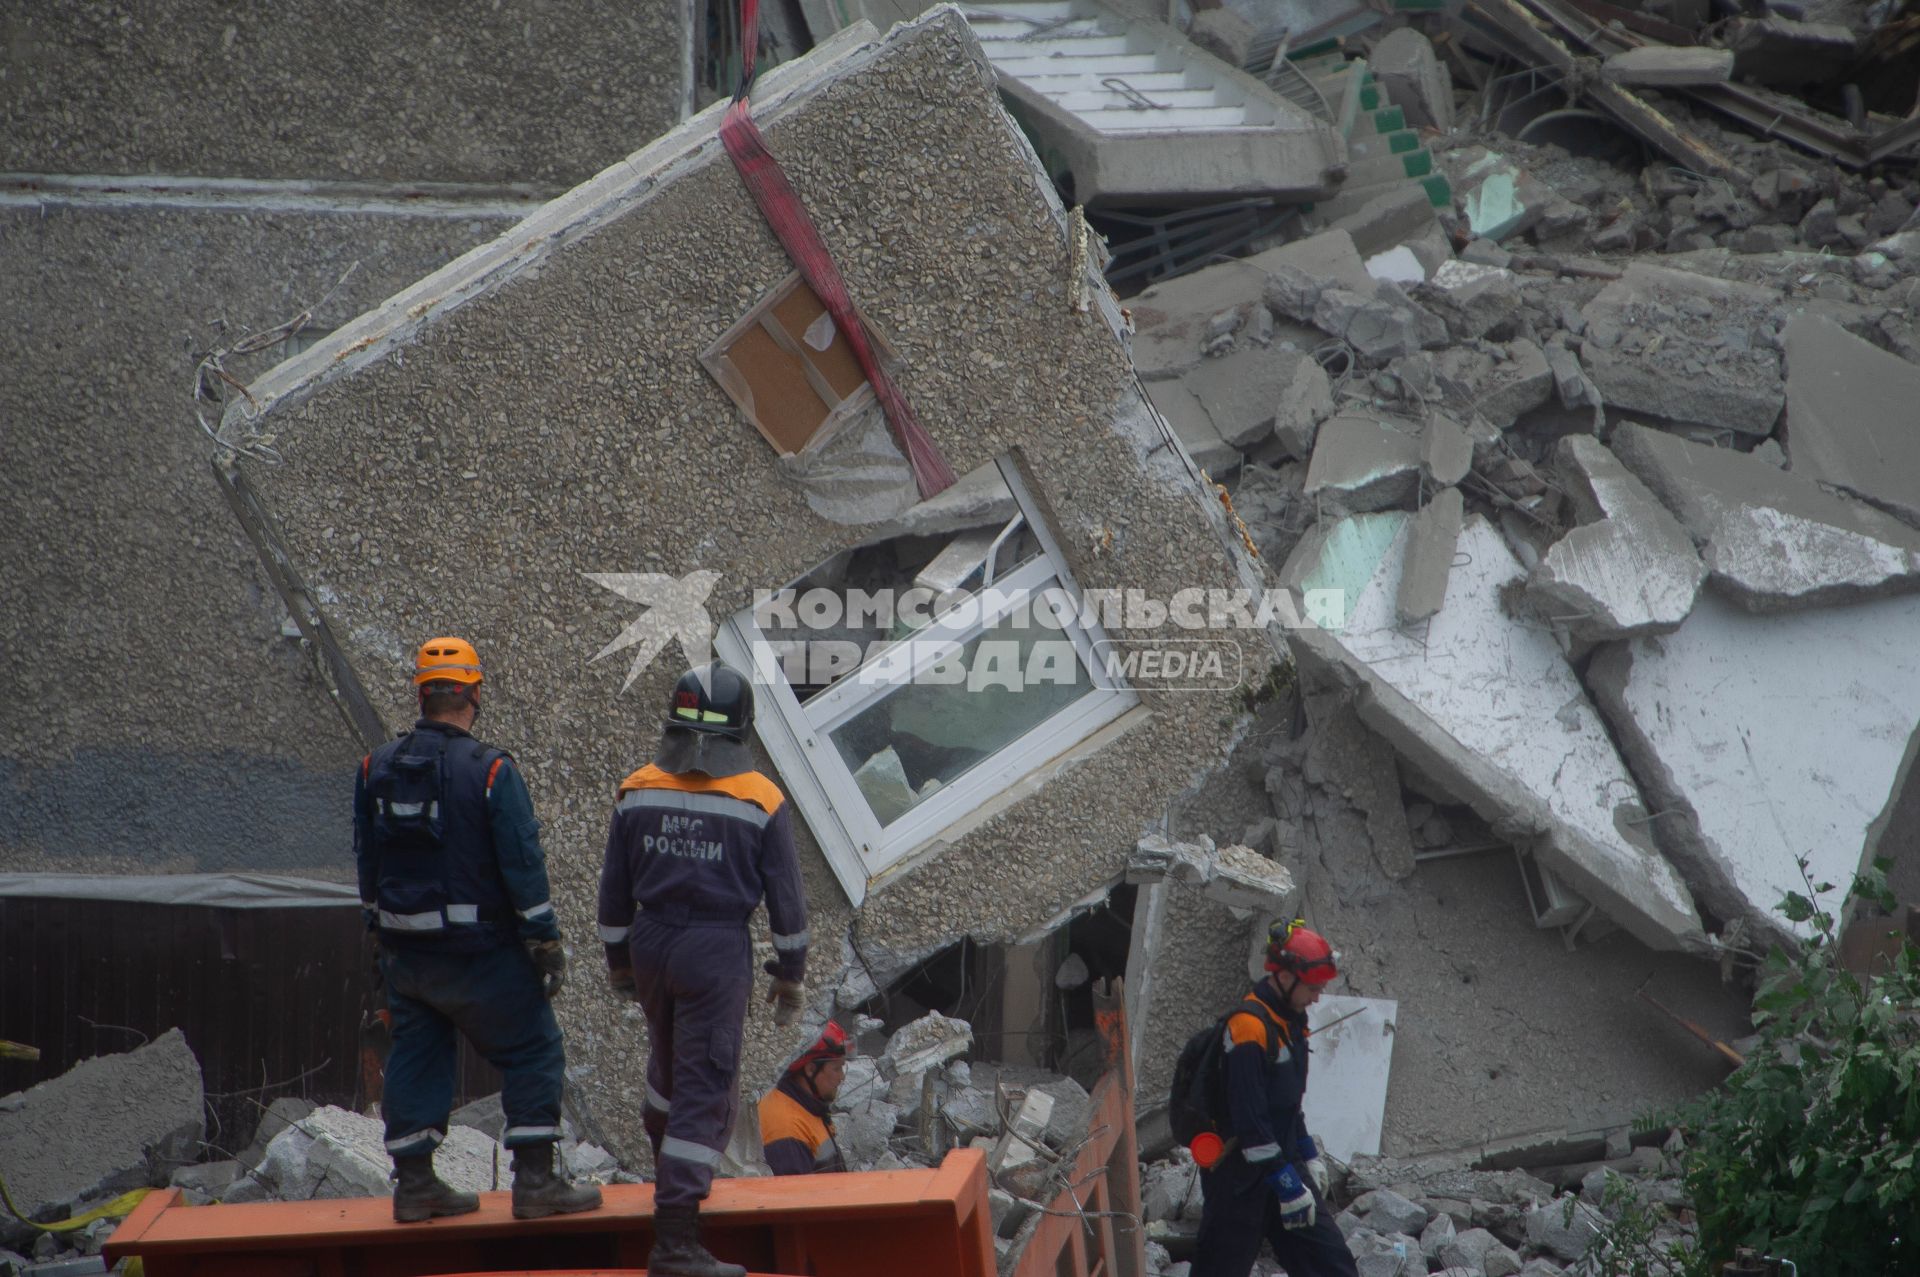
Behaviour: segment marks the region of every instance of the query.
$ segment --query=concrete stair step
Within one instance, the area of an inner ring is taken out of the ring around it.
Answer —
[[[1434,174],[1434,166],[1432,154],[1422,147],[1409,151],[1354,158],[1350,150],[1349,171],[1346,186],[1368,186],[1405,179],[1422,179]]]
[[[1396,155],[1419,149],[1421,145],[1417,132],[1409,129],[1386,133],[1375,133],[1360,137],[1349,137],[1347,146],[1350,162],[1391,154]]]

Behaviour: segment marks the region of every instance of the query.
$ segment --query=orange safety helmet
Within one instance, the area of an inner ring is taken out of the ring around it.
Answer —
[[[468,641],[457,637],[437,637],[424,642],[418,650],[412,681],[417,687],[432,682],[451,682],[476,687],[483,682],[482,666],[476,650]]]
[[[788,1065],[786,1071],[787,1075],[806,1074],[811,1067],[847,1057],[850,1051],[850,1040],[848,1034],[837,1022],[829,1021],[818,1038],[804,1051]]]
[[[1338,973],[1335,953],[1324,937],[1305,926],[1303,919],[1297,918],[1290,921],[1276,920],[1269,928],[1265,968],[1269,972],[1288,971],[1309,985],[1324,985],[1335,979]]]

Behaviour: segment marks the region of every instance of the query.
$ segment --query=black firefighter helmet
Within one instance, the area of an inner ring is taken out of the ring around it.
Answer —
[[[744,742],[751,728],[754,714],[753,692],[747,679],[724,662],[714,661],[708,665],[688,671],[677,681],[663,725],[668,728],[681,728]]]

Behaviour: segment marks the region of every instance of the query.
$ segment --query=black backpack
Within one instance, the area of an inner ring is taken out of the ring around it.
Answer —
[[[1222,1133],[1219,1129],[1225,1109],[1223,1051],[1227,1019],[1248,1009],[1244,1002],[1222,1015],[1217,1021],[1191,1035],[1177,1059],[1169,1092],[1168,1108],[1170,1129],[1176,1141],[1183,1146],[1190,1145],[1195,1137],[1204,1132]],[[1271,1015],[1262,1007],[1261,1012],[1269,1022],[1268,1059],[1277,1058],[1279,1041]]]

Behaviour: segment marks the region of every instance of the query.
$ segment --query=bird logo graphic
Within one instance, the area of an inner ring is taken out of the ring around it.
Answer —
[[[584,573],[589,580],[631,602],[643,605],[647,609],[593,657],[590,664],[629,647],[635,648],[621,691],[625,691],[674,638],[678,641],[689,667],[703,667],[711,660],[713,624],[704,604],[722,574],[704,568],[676,578],[662,573]]]

